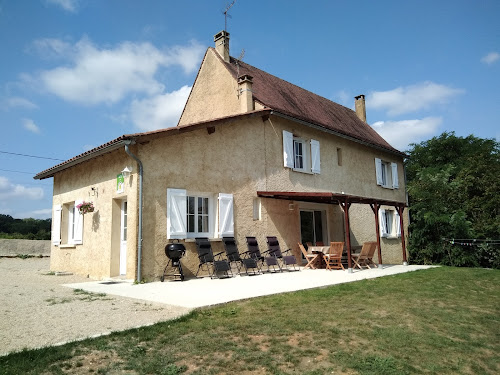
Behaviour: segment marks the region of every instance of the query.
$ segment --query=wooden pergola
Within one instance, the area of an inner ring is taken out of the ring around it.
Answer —
[[[342,209],[344,213],[345,229],[345,237],[347,249],[348,266],[349,272],[352,272],[351,246],[350,237],[349,210],[352,204],[369,204],[375,216],[375,222],[378,250],[379,268],[382,264],[381,244],[380,242],[379,211],[381,206],[394,206],[399,215],[400,221],[403,260],[403,264],[407,265],[406,247],[403,220],[403,214],[406,203],[402,202],[372,198],[342,194],[337,194],[329,192],[291,192],[269,191],[257,191],[258,196],[264,198],[268,198],[299,201],[329,204],[338,204]]]

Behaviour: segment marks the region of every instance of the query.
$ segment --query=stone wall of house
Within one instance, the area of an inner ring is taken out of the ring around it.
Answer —
[[[49,240],[35,240],[13,239],[0,239],[0,256],[32,255],[35,256],[50,256],[50,252],[51,248],[50,243],[52,242]]]

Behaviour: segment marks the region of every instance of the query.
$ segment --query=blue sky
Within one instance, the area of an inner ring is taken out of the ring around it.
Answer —
[[[50,218],[52,202],[52,179],[34,180],[33,175],[58,163],[57,159],[66,160],[124,134],[175,126],[195,77],[206,47],[213,46],[213,35],[224,28],[223,10],[232,1],[92,0],[0,0],[0,44],[3,50],[0,66],[0,213],[19,218]],[[229,12],[228,27],[231,55],[238,57],[244,49],[244,61],[290,82],[351,108],[356,95],[365,94],[367,99],[367,121],[396,148],[404,151],[409,143],[422,141],[447,131],[455,131],[457,135],[499,139],[500,69],[500,1],[446,1],[323,1],[237,0]]]

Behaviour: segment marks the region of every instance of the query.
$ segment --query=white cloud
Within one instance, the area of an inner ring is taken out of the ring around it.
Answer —
[[[7,110],[14,108],[31,109],[37,109],[38,107],[37,105],[26,99],[19,97],[12,97],[5,100],[0,104],[0,108]]]
[[[442,123],[442,117],[427,117],[422,119],[395,121],[379,121],[372,124],[372,126],[386,141],[398,150],[405,150],[410,143],[417,143],[426,139],[435,134]]]
[[[500,59],[500,54],[496,52],[490,52],[490,53],[484,56],[480,61],[484,63],[490,65],[494,63]]]
[[[427,109],[438,104],[442,104],[447,102],[454,96],[464,93],[464,90],[452,88],[447,86],[428,81],[421,83],[404,87],[399,87],[392,90],[386,91],[373,92],[368,95],[366,101],[367,108],[379,110],[386,110],[389,116],[394,116],[413,112],[424,109]]]
[[[352,108],[354,104],[354,96],[344,90],[340,90],[335,94],[335,98],[338,103],[349,108]]]
[[[43,188],[29,188],[22,185],[12,183],[5,177],[0,176],[0,200],[21,199],[36,200],[40,200],[44,197]]]
[[[191,90],[191,86],[182,86],[179,90],[159,95],[154,97],[141,100],[134,100],[131,105],[130,110],[130,116],[135,126],[144,131],[147,131],[171,127],[176,125],[181,114],[188,97]]]
[[[32,119],[23,119],[23,127],[27,130],[36,134],[39,134],[40,132],[40,128],[36,125]]]
[[[72,47],[73,52],[66,52],[72,66],[62,66],[41,73],[40,78],[45,88],[49,91],[65,100],[82,104],[116,103],[131,93],[145,94],[149,96],[161,94],[165,86],[155,79],[155,75],[161,67],[179,66],[187,73],[194,71],[199,64],[204,48],[196,42],[192,42],[187,46],[177,46],[161,51],[150,43],[138,43],[124,42],[113,48],[100,48],[84,37]],[[51,41],[48,45],[58,45]]]
[[[79,0],[47,0],[45,1],[49,4],[53,4],[59,6],[65,10],[74,13],[77,11]]]
[[[37,53],[40,56],[45,59],[54,58],[66,57],[76,52],[74,48],[70,43],[63,41],[59,39],[51,38],[42,38],[34,41],[28,49],[28,51],[32,51]]]

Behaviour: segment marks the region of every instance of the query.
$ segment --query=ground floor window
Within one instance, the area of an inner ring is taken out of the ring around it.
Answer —
[[[315,245],[319,243],[325,243],[326,239],[324,234],[324,230],[326,222],[326,211],[316,210],[300,210],[300,218],[301,238],[301,242],[305,245],[311,244]]]
[[[380,232],[382,237],[393,238],[400,237],[401,235],[400,219],[399,215],[396,210],[390,209],[380,209],[379,214],[379,218]]]
[[[232,194],[217,193],[197,193],[188,191],[184,189],[179,189],[167,188],[167,238],[178,239],[201,237],[215,238],[225,236],[234,236],[233,202],[233,198]]]

